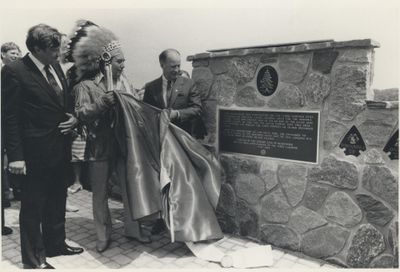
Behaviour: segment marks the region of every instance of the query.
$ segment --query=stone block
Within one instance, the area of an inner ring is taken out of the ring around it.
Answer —
[[[289,202],[292,206],[296,206],[302,199],[306,189],[307,181],[307,168],[300,165],[281,165],[278,169],[278,178],[287,197]]]
[[[263,223],[267,222],[274,223],[288,223],[289,219],[292,209],[287,200],[285,196],[280,188],[274,191],[262,198],[261,207],[261,217]]]
[[[398,252],[399,238],[398,234],[399,230],[398,225],[398,221],[393,220],[391,224],[389,225],[388,238],[387,240],[390,247],[390,252],[393,254],[394,258],[394,267],[398,268],[399,266],[399,250]]]
[[[352,239],[350,247],[348,251],[347,259],[347,263],[349,267],[356,268],[368,268],[371,260],[377,256],[385,250],[385,244],[383,235],[379,232],[376,228],[369,224],[362,224],[357,230],[353,238]]]
[[[369,49],[349,49],[344,51],[342,55],[339,57],[337,61],[340,62],[360,63],[368,63],[372,62],[372,51]]]
[[[202,98],[202,100],[209,98],[209,94],[211,85],[213,80],[213,76],[210,70],[210,69],[204,67],[194,68],[192,74],[192,78],[195,83],[196,87],[200,94]]]
[[[200,67],[207,67],[209,64],[209,60],[207,59],[200,59],[196,60],[192,62],[192,66],[195,68]]]
[[[393,212],[388,208],[380,201],[368,195],[363,194],[359,194],[355,196],[359,205],[365,212],[366,217],[368,222],[375,225],[383,226],[390,222],[391,220],[394,216]]]
[[[310,184],[308,187],[304,197],[304,205],[308,208],[315,211],[319,210],[322,207],[325,200],[329,193],[329,189],[325,187],[321,186],[317,184]]]
[[[221,75],[216,77],[213,84],[212,84],[209,96],[209,99],[214,99],[215,97],[218,101],[218,104],[222,106],[230,106],[232,105],[234,101],[234,97],[236,93],[236,84],[234,80],[230,77],[226,75]]]
[[[267,224],[263,226],[260,236],[262,242],[276,246],[280,248],[290,249],[291,250],[298,251],[300,247],[300,240],[298,235],[292,230],[286,226],[282,225],[271,224]]]
[[[315,229],[322,226],[327,224],[328,222],[319,214],[313,211],[302,206],[301,206],[296,209],[295,209],[291,215],[289,222],[289,227],[290,227],[296,231],[297,233],[302,234],[312,229]]]
[[[329,108],[330,114],[341,120],[346,120],[344,121],[353,120],[365,107],[366,91],[369,87],[368,85],[369,79],[368,66],[362,65],[356,65],[350,64],[348,65],[339,65],[332,71],[331,84],[330,101],[329,99],[330,106]]]
[[[305,96],[302,92],[297,86],[290,84],[280,89],[273,95],[271,99],[267,104],[269,107],[276,108],[291,109],[295,109],[303,107],[305,104]]]
[[[377,165],[384,164],[384,161],[381,154],[377,149],[373,148],[371,149],[370,149],[365,152],[364,161],[367,164],[373,165]]]
[[[382,166],[371,166],[373,165],[364,167],[362,178],[362,183],[363,187],[374,194],[379,197],[386,202],[390,204],[393,209],[398,213],[398,180],[394,177],[389,168]]]
[[[375,146],[377,147],[384,146],[390,137],[391,134],[393,130],[393,126],[388,124],[381,120],[365,120],[360,126],[360,132],[362,135],[366,144],[370,146]]]
[[[235,220],[235,217],[230,216],[227,214],[221,211],[217,210],[216,214],[217,216],[218,222],[220,226],[222,231],[225,233],[234,234],[238,233],[239,229]]]
[[[305,86],[303,90],[305,94],[306,98],[307,104],[310,104],[312,106],[318,106],[322,104],[325,99],[330,93],[330,81],[329,77],[326,76],[318,73],[312,72],[306,77],[305,82]]]
[[[259,176],[263,179],[266,187],[265,188],[267,192],[273,189],[278,183],[277,175],[276,173],[277,167],[264,162],[265,163],[261,163],[260,168],[260,172]]]
[[[260,58],[259,56],[255,56],[251,56],[235,57],[231,59],[231,65],[228,72],[229,76],[235,80],[238,85],[243,85],[249,82],[254,78],[255,74],[255,73],[260,62]]]
[[[335,51],[315,51],[313,55],[312,65],[312,69],[323,74],[329,74],[331,71],[333,65],[339,53]]]
[[[308,177],[309,181],[322,183],[330,185],[338,188],[347,189],[356,189],[358,186],[358,171],[356,166],[352,163],[345,161],[338,160],[334,156],[330,155],[331,156],[326,157],[321,164],[321,167],[315,167],[310,169]]]
[[[348,130],[346,126],[341,123],[331,120],[327,120],[325,123],[325,127],[323,139],[323,145],[325,149],[330,150],[338,146],[342,137],[346,134],[347,130]]]
[[[340,252],[343,248],[346,242],[350,232],[346,229],[341,227],[332,225],[328,225],[312,230],[305,234],[302,240],[301,245],[301,251],[310,256],[318,258],[325,258],[333,256]]]
[[[358,206],[346,192],[338,191],[329,196],[325,203],[323,210],[323,215],[328,219],[338,224],[349,228],[354,226],[361,222],[362,218],[362,211]]]
[[[394,257],[391,255],[385,254],[383,254],[373,260],[370,265],[369,268],[394,268]]]
[[[297,84],[301,82],[304,78],[307,73],[310,61],[311,55],[309,54],[282,54],[279,58],[279,77],[281,82]]]
[[[217,75],[227,73],[229,68],[231,64],[229,59],[227,58],[217,58],[215,59],[211,59],[210,62],[210,68],[213,74]]]
[[[234,217],[236,213],[235,202],[236,204],[236,196],[234,191],[231,185],[226,183],[222,184],[217,209],[223,212],[232,217]]]
[[[258,203],[259,199],[265,192],[265,184],[263,179],[256,175],[252,173],[246,173],[242,174],[238,174],[235,179],[235,190],[238,197],[244,200],[253,205]]]
[[[236,207],[237,211],[236,218],[236,222],[238,222],[239,230],[239,235],[244,236],[256,238],[258,237],[258,225],[259,227],[258,220],[259,216],[257,214],[248,204],[243,201],[238,201]]]
[[[388,89],[381,89],[383,90],[374,89],[374,101],[399,101],[399,89],[397,88],[392,88]]]
[[[232,155],[226,156],[228,155],[221,155],[220,157],[220,161],[225,174],[227,182],[228,182],[234,185],[235,183],[236,176],[240,174],[252,173],[257,175],[260,171],[260,162],[250,159],[241,158],[238,156]]]
[[[213,100],[206,100],[202,102],[203,110],[203,114],[202,118],[203,120],[203,124],[205,125],[208,136],[208,140],[207,142],[211,144],[215,143],[216,139],[216,131],[217,131],[216,127],[217,123],[216,119],[217,115],[216,110],[217,112],[217,101]]]
[[[264,64],[268,64],[275,63],[278,61],[278,55],[276,54],[263,54],[260,58],[260,62]]]
[[[262,107],[265,105],[265,101],[261,98],[261,96],[253,87],[249,86],[247,86],[237,92],[235,98],[235,103],[237,106],[248,107]]]

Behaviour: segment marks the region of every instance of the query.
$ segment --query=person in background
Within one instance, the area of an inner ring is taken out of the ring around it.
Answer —
[[[71,114],[71,106],[66,92],[68,88],[64,74],[58,62],[61,38],[61,34],[54,28],[44,24],[39,24],[30,28],[27,35],[26,43],[29,53],[21,59],[6,65],[1,69],[2,92],[6,105],[4,111],[6,121],[4,125],[5,137],[5,146],[9,161],[8,166],[10,172],[14,174],[26,174],[26,179],[21,185],[20,231],[22,261],[24,269],[54,269],[51,265],[46,262],[46,257],[79,254],[83,252],[82,248],[69,246],[65,241],[66,237],[65,228],[65,210],[68,180],[71,175],[70,162],[70,154],[71,132],[78,122],[76,118]]]
[[[2,180],[2,205],[5,207],[10,207],[10,200],[14,199],[19,200],[20,191],[20,187],[19,185],[22,177],[20,176],[13,175],[6,171],[3,179]],[[12,42],[7,42],[1,45],[1,57],[2,63],[1,68],[5,65],[9,64],[21,58],[21,51],[19,47],[16,43]],[[4,161],[7,162],[7,155],[3,156]]]
[[[16,60],[20,58],[21,58],[21,51],[18,45],[13,42],[8,42],[1,45],[1,54],[2,66],[11,63]]]
[[[170,113],[170,121],[190,134],[192,130],[192,122],[201,116],[202,112],[202,104],[200,95],[194,83],[190,78],[182,76],[182,73],[180,68],[181,62],[181,57],[179,52],[175,49],[165,49],[159,56],[159,61],[162,71],[162,75],[158,78],[146,84],[143,100],[144,102],[161,109],[168,109]],[[154,225],[151,232],[153,235],[158,234],[166,230],[166,227],[162,219],[158,219]]]
[[[1,216],[2,224],[2,235],[8,235],[12,233],[12,229],[6,226],[5,227],[4,208],[11,207],[10,200],[14,198],[13,190],[16,194],[17,198],[19,198],[19,186],[17,186],[19,180],[19,176],[14,176],[8,172],[6,168],[7,162],[7,157],[5,153],[5,147],[3,143],[3,136],[2,139],[1,147],[2,151],[2,178],[1,182],[2,204]],[[15,61],[21,57],[21,51],[18,45],[13,42],[8,42],[1,45],[1,53],[2,67]],[[5,109],[6,98],[2,96],[2,127],[5,120],[3,120],[4,114],[3,110]],[[14,190],[9,187],[14,187]],[[12,106],[11,104],[6,106]]]
[[[82,137],[82,133],[78,133],[82,131],[82,127],[78,123],[78,125],[74,130],[72,134],[73,141],[71,147],[71,160],[73,175],[73,182],[68,188],[68,194],[73,194],[77,192],[82,189],[82,185],[80,181],[81,174],[82,170],[82,166],[84,159],[84,154],[86,142]],[[68,94],[72,102],[73,100],[72,89],[76,82],[71,78],[71,75],[73,70],[73,63],[68,59],[69,45],[69,40],[66,34],[62,34],[61,38],[60,53],[60,64],[64,72],[67,76],[68,86],[69,87]],[[78,207],[71,204],[67,197],[66,208],[66,212],[75,212],[80,211]]]

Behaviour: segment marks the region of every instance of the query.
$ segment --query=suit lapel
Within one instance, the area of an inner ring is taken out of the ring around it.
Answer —
[[[63,108],[63,107],[60,103],[56,93],[46,80],[43,75],[38,68],[27,55],[26,55],[23,60],[25,64],[29,67],[29,70],[33,79],[42,87],[43,92],[50,96],[52,100],[58,107]],[[65,88],[64,91],[65,93]]]
[[[154,91],[154,98],[156,102],[159,106],[159,108],[166,108],[162,94],[163,91],[162,86],[162,77],[161,77],[157,80],[156,85],[156,89]]]

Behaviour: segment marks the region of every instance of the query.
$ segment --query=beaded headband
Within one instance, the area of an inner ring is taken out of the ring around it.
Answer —
[[[103,52],[101,56],[102,60],[106,62],[110,61],[112,57],[112,56],[111,52],[122,47],[119,41],[115,40],[113,41],[112,41],[105,46],[103,48]]]

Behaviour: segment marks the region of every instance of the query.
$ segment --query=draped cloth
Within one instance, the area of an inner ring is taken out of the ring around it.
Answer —
[[[117,167],[119,176],[126,185],[126,194],[128,201],[128,209],[133,219],[139,219],[157,212],[161,211],[171,234],[172,241],[193,242],[222,238],[223,235],[216,218],[215,211],[218,201],[220,190],[220,166],[218,160],[204,147],[187,133],[170,122],[167,112],[148,105],[125,93],[115,93],[117,98],[117,106],[115,110],[115,120],[114,129],[119,148],[119,153],[123,160],[117,160],[123,163],[123,167]]]

